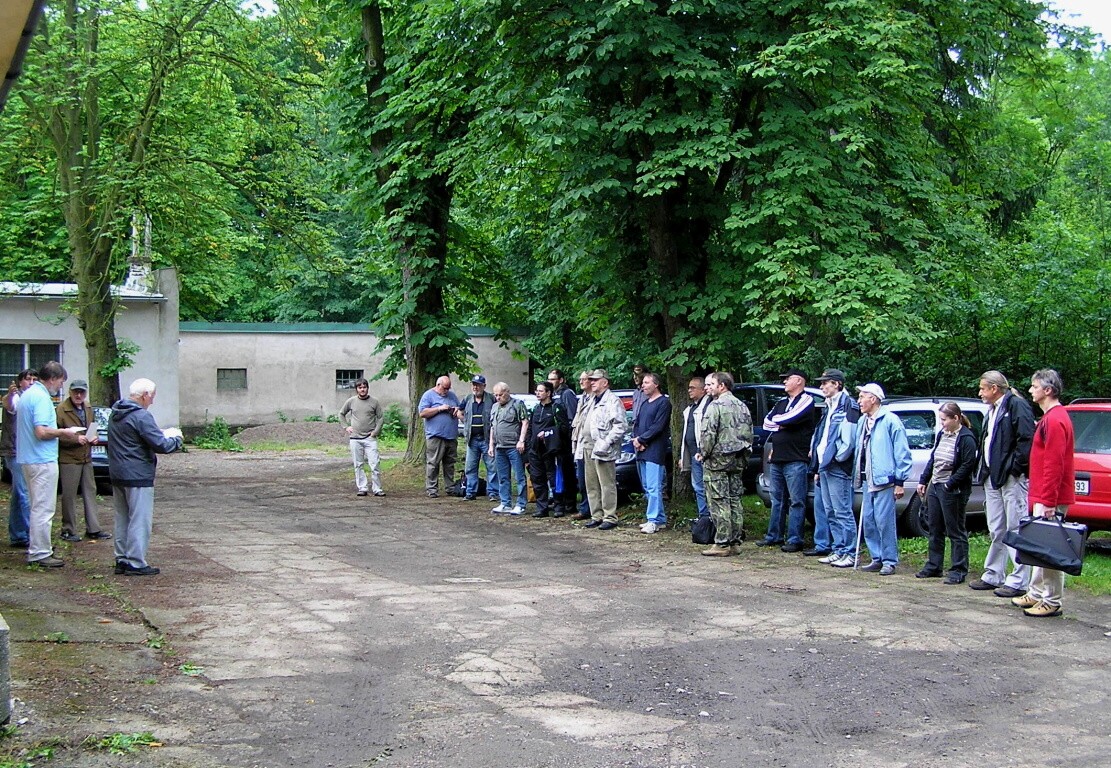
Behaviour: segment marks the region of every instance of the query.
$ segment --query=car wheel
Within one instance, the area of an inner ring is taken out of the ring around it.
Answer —
[[[900,535],[907,537],[920,537],[927,536],[929,531],[926,506],[918,494],[914,492],[897,523]]]

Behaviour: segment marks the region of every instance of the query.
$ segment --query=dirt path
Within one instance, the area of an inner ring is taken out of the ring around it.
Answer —
[[[114,577],[105,544],[63,545],[64,573],[31,573],[11,551],[0,560],[0,599],[12,628],[18,744],[38,744],[55,737],[53,764],[68,766],[450,766],[837,766],[1100,765],[1105,763],[1111,600],[1068,593],[1065,620],[1026,620],[1004,601],[965,589],[921,584],[909,572],[888,578],[834,571],[798,557],[748,548],[727,562],[702,557],[679,532],[647,537],[625,528],[609,534],[575,528],[567,521],[493,518],[485,505],[392,492],[385,499],[355,498],[345,460],[319,452],[219,454],[195,450],[161,462],[151,561],[164,571],[152,579]],[[80,746],[84,738],[149,731],[163,746],[116,757]],[[1027,739],[1033,720],[1050,740]]]

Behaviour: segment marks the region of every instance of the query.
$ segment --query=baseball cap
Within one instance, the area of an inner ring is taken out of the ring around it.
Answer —
[[[604,379],[609,380],[609,377],[605,369],[600,368],[593,370],[588,377],[592,380]]]
[[[793,368],[788,368],[786,372],[780,375],[780,379],[786,379],[792,376],[796,375],[801,377],[805,380],[808,379],[806,372],[801,369],[796,367],[791,367]]]
[[[486,385],[486,378],[482,375],[476,375],[471,379],[471,383],[473,384]]]
[[[874,396],[882,402],[886,397],[882,388],[879,384],[873,382],[857,387],[857,391],[863,393],[868,393]]]
[[[837,381],[843,383],[845,382],[845,375],[840,369],[825,369],[821,375],[817,380],[818,382],[831,381]]]
[[[79,379],[75,379],[70,383],[69,388],[71,390],[77,390],[88,391],[89,387],[86,380]]]

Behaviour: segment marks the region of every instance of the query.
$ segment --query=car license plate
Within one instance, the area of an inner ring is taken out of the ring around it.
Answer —
[[[95,457],[106,457],[106,447],[104,446],[95,445],[91,447],[91,455]]]
[[[1090,495],[1090,481],[1086,479],[1075,479],[1075,495]]]

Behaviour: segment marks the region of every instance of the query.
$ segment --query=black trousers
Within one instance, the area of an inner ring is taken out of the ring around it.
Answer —
[[[946,536],[950,542],[950,574],[965,577],[968,571],[969,548],[965,520],[965,509],[968,499],[968,493],[960,490],[947,490],[942,483],[931,483],[928,488],[926,498],[929,532],[928,556],[925,569],[938,573],[943,571]]]
[[[552,453],[542,455],[535,453],[530,453],[528,457],[529,464],[528,469],[536,501],[537,513],[551,513],[557,511],[549,490],[549,484],[554,483],[557,454]]]

